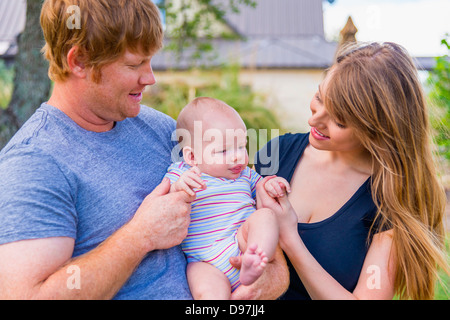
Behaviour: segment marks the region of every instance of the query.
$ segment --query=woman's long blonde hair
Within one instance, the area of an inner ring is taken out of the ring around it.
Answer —
[[[382,229],[387,227],[393,229],[393,245],[396,255],[397,270],[394,286],[399,297],[405,299],[433,299],[438,267],[448,270],[444,246],[445,233],[443,223],[446,200],[445,192],[438,179],[431,146],[432,139],[424,94],[418,77],[417,70],[411,58],[404,48],[394,43],[372,43],[355,45],[346,48],[338,54],[325,97],[325,104],[331,116],[341,123],[353,128],[364,146],[371,154],[373,159],[372,194],[377,207]]]

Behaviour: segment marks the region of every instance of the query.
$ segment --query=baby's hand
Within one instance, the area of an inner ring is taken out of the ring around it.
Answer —
[[[274,177],[266,182],[264,186],[267,193],[273,198],[283,197],[287,191],[289,194],[291,191],[290,185],[287,181],[287,180],[281,177]]]
[[[195,196],[194,188],[202,189],[206,189],[206,184],[201,178],[201,172],[198,167],[195,166],[190,169],[182,174],[178,180],[172,184],[172,188],[176,191],[184,191],[190,195]]]

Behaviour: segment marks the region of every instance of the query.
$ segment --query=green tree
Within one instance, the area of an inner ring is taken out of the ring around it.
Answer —
[[[450,35],[446,33],[446,37],[442,40],[442,44],[447,48],[448,52],[446,55],[436,58],[436,64],[429,76],[428,83],[431,89],[429,96],[431,104],[434,106],[435,113],[432,115],[431,120],[436,133],[435,139],[437,144],[438,144],[440,153],[448,160],[450,160],[450,56]]]
[[[166,32],[169,42],[165,49],[174,52],[178,60],[187,54],[187,58],[194,64],[202,58],[205,58],[205,54],[213,52],[212,40],[215,35],[211,26],[218,22],[224,22],[225,15],[229,12],[239,13],[241,7],[244,6],[256,7],[258,1],[250,0],[229,0],[225,2],[210,0],[155,0],[159,7],[165,13]],[[223,38],[235,38],[240,36],[232,33],[224,33],[220,35]]]

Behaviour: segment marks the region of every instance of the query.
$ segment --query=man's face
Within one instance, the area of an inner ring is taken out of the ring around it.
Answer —
[[[140,111],[140,105],[142,98],[142,94],[146,86],[155,84],[156,82],[150,62],[152,57],[137,53],[126,51],[124,55],[116,61],[101,68],[101,79],[99,83],[90,80],[89,87],[86,93],[89,97],[88,101],[90,106],[88,108],[92,115],[100,120],[113,122],[123,120],[129,117],[136,117]]]

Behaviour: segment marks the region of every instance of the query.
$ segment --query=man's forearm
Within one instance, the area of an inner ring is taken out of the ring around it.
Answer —
[[[88,300],[95,299],[109,299],[113,298],[130,276],[139,264],[147,252],[136,246],[136,242],[131,230],[125,225],[96,248],[88,253],[73,259],[60,268],[53,274],[38,285],[38,290],[35,292],[34,299],[84,299]]]

